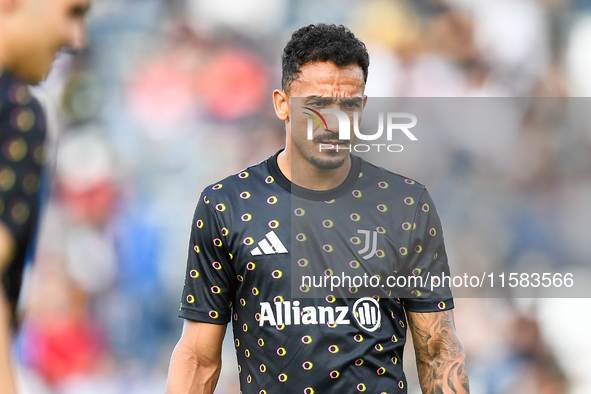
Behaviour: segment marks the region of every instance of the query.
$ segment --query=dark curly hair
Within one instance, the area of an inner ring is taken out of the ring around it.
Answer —
[[[369,62],[369,55],[366,47],[346,26],[333,24],[319,23],[305,26],[295,31],[292,35],[284,50],[282,57],[282,90],[286,92],[292,82],[296,79],[301,70],[302,66],[310,62],[322,62],[329,61],[340,67],[356,64],[362,68],[365,83],[367,79]]]

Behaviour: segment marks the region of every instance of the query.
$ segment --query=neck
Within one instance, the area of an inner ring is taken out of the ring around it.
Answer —
[[[286,178],[293,183],[301,187],[311,190],[321,191],[334,189],[344,182],[349,174],[351,167],[351,157],[347,156],[346,160],[341,167],[334,169],[321,169],[315,166],[297,152],[293,152],[291,145],[288,143],[284,151],[279,154],[277,161],[278,167]]]

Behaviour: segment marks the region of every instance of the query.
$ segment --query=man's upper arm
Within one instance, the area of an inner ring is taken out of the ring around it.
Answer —
[[[173,352],[166,387],[166,394],[186,394],[190,393],[201,394],[212,394],[215,389],[221,368],[221,351],[226,325],[185,320],[181,337]]]
[[[183,329],[179,344],[186,351],[193,354],[200,359],[200,362],[207,363],[213,363],[221,359],[221,352],[222,344],[226,329],[226,325],[207,323],[188,320],[184,320]]]
[[[453,357],[455,352],[462,351],[461,346],[456,334],[453,314],[453,310],[449,310],[438,312],[427,312],[427,313],[407,311],[407,314],[409,326],[412,336],[418,361],[428,361],[433,359],[433,356],[440,355],[445,358],[449,354]]]

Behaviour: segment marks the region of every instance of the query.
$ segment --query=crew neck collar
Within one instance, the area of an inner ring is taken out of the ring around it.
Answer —
[[[14,73],[5,67],[0,64],[0,78],[4,78],[25,84],[25,81]]]
[[[351,167],[347,178],[338,186],[329,190],[321,190],[323,191],[309,189],[296,185],[286,178],[279,168],[277,161],[278,156],[284,149],[280,149],[275,155],[271,156],[268,160],[269,171],[277,183],[285,190],[295,196],[309,200],[320,201],[328,201],[340,197],[353,187],[359,176],[361,166],[361,162],[360,158],[354,155],[350,155],[351,159]]]

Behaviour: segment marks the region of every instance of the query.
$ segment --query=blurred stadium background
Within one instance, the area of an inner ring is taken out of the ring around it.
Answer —
[[[488,136],[437,152],[437,165],[424,158],[411,158],[407,167],[397,170],[428,185],[442,216],[452,271],[467,267],[516,266],[533,262],[557,267],[564,263],[589,265],[591,208],[591,124],[579,125],[577,136],[540,126],[563,115],[565,97],[591,97],[591,0],[249,0],[95,0],[89,22],[90,45],[82,54],[61,54],[48,80],[35,90],[48,109],[51,131],[52,173],[51,192],[41,226],[35,263],[27,284],[24,306],[27,317],[15,344],[22,390],[26,394],[162,394],[169,360],[183,323],[176,317],[183,281],[190,222],[201,189],[210,183],[274,153],[284,142],[284,125],[275,118],[271,102],[271,90],[280,86],[280,54],[292,31],[309,22],[345,23],[368,45],[371,58],[367,95],[390,97],[531,97],[527,120],[519,124],[520,129],[503,137],[508,146],[522,146],[521,153],[482,154]],[[591,393],[591,349],[589,331],[591,304],[588,300],[474,299],[457,299],[456,322],[468,356],[472,392],[488,394],[528,394]],[[239,393],[232,340],[230,332],[224,347],[224,368],[216,393]],[[409,381],[417,381],[410,348],[405,361]],[[486,210],[469,198],[487,193]],[[460,190],[465,199],[454,199],[449,184]],[[410,394],[418,393],[418,385],[410,383]]]

